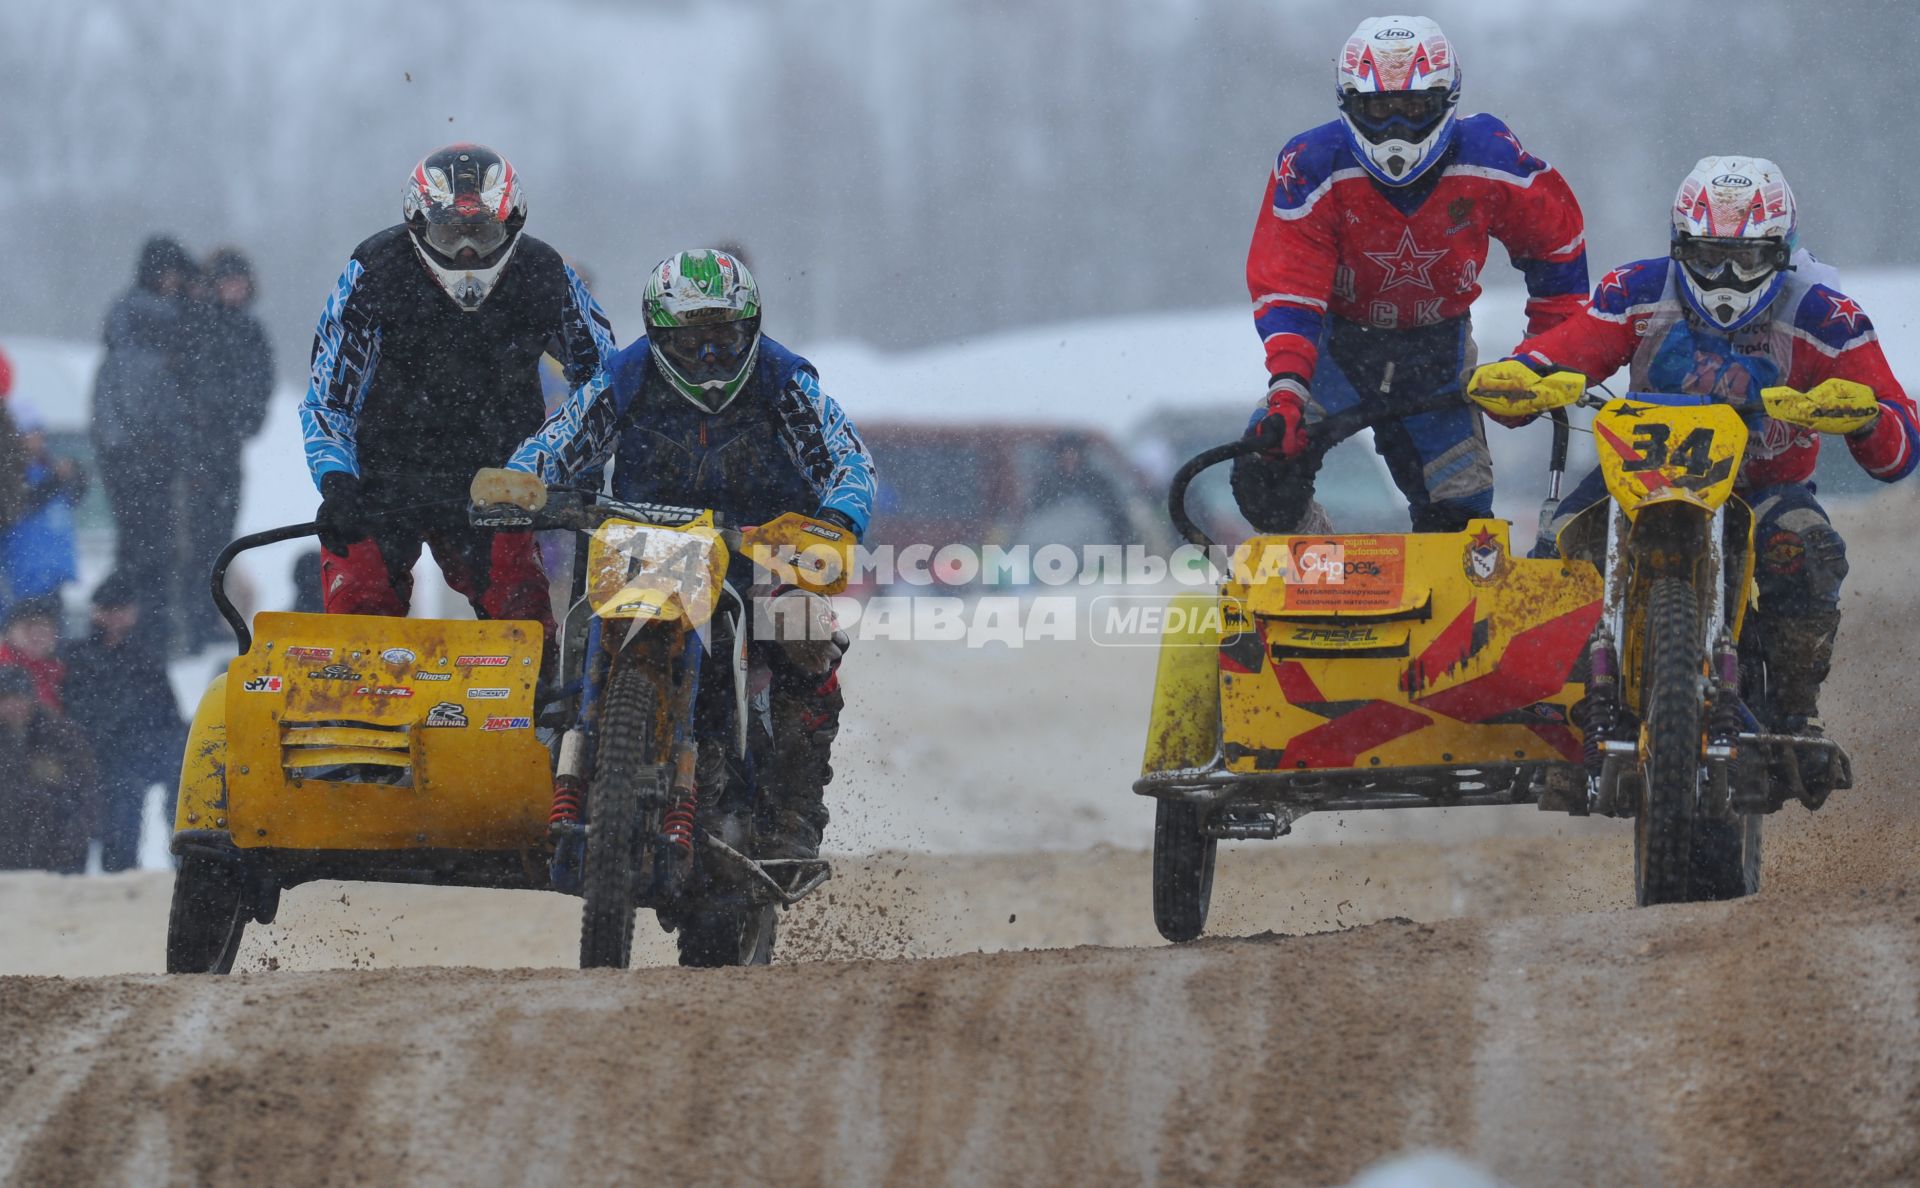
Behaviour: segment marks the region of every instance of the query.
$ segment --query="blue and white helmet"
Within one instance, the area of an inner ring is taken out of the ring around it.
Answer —
[[[1797,241],[1797,213],[1794,198],[1778,166],[1767,159],[1743,156],[1712,156],[1701,159],[1682,183],[1672,210],[1670,255],[1680,266],[1680,293],[1694,314],[1725,331],[1738,330],[1758,317],[1783,289]]]
[[[1348,39],[1336,67],[1337,98],[1351,148],[1363,167],[1380,182],[1392,186],[1406,186],[1428,172],[1442,157],[1455,136],[1461,72],[1449,42],[1435,21],[1418,16],[1390,16],[1365,19]]]

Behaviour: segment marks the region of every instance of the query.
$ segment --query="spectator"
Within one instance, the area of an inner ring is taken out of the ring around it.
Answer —
[[[141,627],[142,608],[138,590],[123,574],[109,576],[92,594],[91,633],[67,652],[66,702],[69,717],[87,739],[97,763],[101,801],[93,835],[102,841],[101,866],[109,873],[137,866],[143,812],[148,789],[157,782],[167,786],[170,815],[186,732],[165,667],[164,643]]]
[[[272,351],[262,325],[250,312],[256,293],[250,260],[236,248],[223,248],[209,256],[204,270],[202,299],[192,307],[192,349],[187,353],[185,391],[193,445],[193,463],[185,469],[185,573],[191,583],[203,582],[221,551],[233,537],[241,487],[241,453],[244,442],[259,432],[264,421],[273,381]],[[209,600],[191,595],[199,586],[189,585],[184,617],[192,645],[223,639],[225,632]]]
[[[104,332],[106,351],[95,384],[91,435],[117,532],[115,570],[128,575],[150,610],[166,611],[171,604],[179,538],[175,480],[186,459],[201,456],[191,439],[183,396],[183,342],[187,324],[185,295],[198,271],[185,249],[172,238],[154,237],[143,246],[133,287],[116,300],[107,316]]]
[[[40,598],[58,593],[62,586],[76,578],[76,549],[73,513],[87,489],[87,476],[72,460],[55,458],[49,450],[43,422],[37,410],[15,398],[9,409],[20,437],[25,459],[25,496],[22,517],[0,536],[0,577],[4,578],[7,602]]]
[[[57,655],[62,611],[57,596],[18,601],[7,609],[0,639],[0,667],[18,668],[27,674],[41,703],[55,714],[63,713],[62,692],[65,670]]]
[[[38,702],[33,679],[19,667],[0,666],[0,768],[9,774],[0,784],[0,869],[40,869],[73,874],[84,872],[97,802],[94,767],[80,730]]]

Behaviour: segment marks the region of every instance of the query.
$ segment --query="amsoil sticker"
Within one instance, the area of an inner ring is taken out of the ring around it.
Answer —
[[[412,680],[419,682],[440,682],[452,680],[450,673],[419,670],[412,673]]]
[[[427,727],[456,728],[465,728],[469,724],[464,706],[457,703],[443,701],[438,703],[429,710],[423,725]]]
[[[278,676],[261,675],[250,678],[243,683],[242,688],[244,692],[253,693],[278,693],[283,691],[283,679]]]
[[[470,655],[457,657],[454,664],[459,667],[503,667],[508,665],[510,657],[505,655]]]
[[[484,720],[482,729],[486,731],[497,731],[530,729],[532,724],[531,718],[523,716],[490,716]]]
[[[353,681],[360,681],[364,675],[341,664],[330,664],[321,669],[308,672],[307,676],[311,679]]]
[[[1404,597],[1405,541],[1397,536],[1346,536],[1328,538],[1296,537],[1289,540],[1289,562],[1285,579],[1286,609],[1365,610],[1398,608]]]
[[[286,649],[285,654],[289,660],[320,664],[328,663],[334,659],[335,649],[328,647],[293,646]]]
[[[467,699],[506,699],[510,693],[509,688],[485,688],[478,687],[467,690]]]
[[[403,686],[362,686],[356,690],[356,694],[380,697],[397,698],[409,698],[415,695],[411,688]]]

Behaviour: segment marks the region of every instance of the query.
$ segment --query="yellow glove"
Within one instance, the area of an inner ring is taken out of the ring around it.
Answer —
[[[1879,406],[1873,390],[1864,384],[1840,378],[1829,378],[1805,393],[1786,386],[1764,388],[1761,394],[1766,414],[1771,418],[1803,426],[1822,433],[1847,434],[1863,431],[1874,424],[1879,414]]]
[[[1468,397],[1494,415],[1504,417],[1524,417],[1573,404],[1585,393],[1586,378],[1577,372],[1557,371],[1543,377],[1517,359],[1505,359],[1478,367],[1468,383]]]

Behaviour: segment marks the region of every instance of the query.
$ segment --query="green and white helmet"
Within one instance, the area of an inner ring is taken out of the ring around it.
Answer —
[[[652,273],[643,297],[643,311],[653,359],[674,389],[704,411],[717,414],[737,396],[753,373],[760,337],[760,301],[757,285],[746,267],[730,253],[704,248],[680,252],[660,262]]]

